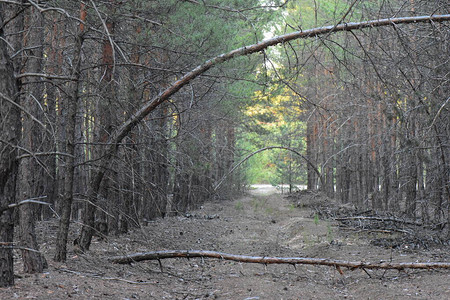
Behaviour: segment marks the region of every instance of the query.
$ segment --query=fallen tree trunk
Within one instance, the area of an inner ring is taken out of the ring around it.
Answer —
[[[213,258],[248,263],[273,264],[288,264],[295,265],[299,264],[312,265],[324,265],[334,267],[340,270],[340,267],[345,267],[353,270],[358,268],[365,269],[393,269],[402,270],[407,268],[412,269],[437,269],[439,268],[450,269],[450,263],[446,262],[427,262],[423,263],[405,262],[400,263],[388,262],[381,262],[377,263],[367,262],[354,262],[321,258],[284,257],[272,257],[252,256],[228,254],[223,252],[196,250],[164,250],[162,251],[154,251],[142,253],[138,253],[122,256],[111,257],[109,260],[114,263],[125,264],[148,260],[158,260],[170,258],[193,258],[197,257],[206,258]]]

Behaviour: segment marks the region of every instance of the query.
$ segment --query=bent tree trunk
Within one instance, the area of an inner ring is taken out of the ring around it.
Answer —
[[[0,27],[0,207],[5,207],[15,202],[16,184],[16,180],[18,169],[18,163],[17,158],[18,154],[16,146],[19,144],[21,127],[20,112],[16,102],[18,94],[18,89],[14,74],[12,62],[7,52],[7,47],[2,27]],[[14,226],[12,209],[7,209],[0,213],[0,287],[10,286],[14,284],[13,255],[12,251]],[[3,17],[4,7],[0,3],[0,24],[4,24]]]
[[[271,46],[288,42],[293,40],[309,38],[341,31],[350,31],[376,27],[389,26],[399,24],[441,22],[450,21],[450,14],[444,15],[393,18],[347,23],[294,32],[274,37],[252,45],[242,47],[217,56],[205,62],[183,76],[158,95],[146,103],[133,114],[112,133],[105,150],[99,163],[99,167],[92,179],[88,194],[89,200],[95,204],[99,188],[112,157],[117,153],[118,145],[126,135],[151,112],[157,108],[162,103],[177,92],[191,81],[215,66],[232,59],[238,57],[260,52]],[[80,246],[85,250],[89,249],[92,237],[92,233],[89,226],[84,226],[81,233],[83,240]],[[92,218],[94,213],[84,212]],[[93,205],[89,205],[90,210],[95,209]]]

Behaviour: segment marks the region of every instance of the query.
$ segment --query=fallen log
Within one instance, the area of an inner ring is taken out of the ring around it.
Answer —
[[[255,256],[237,255],[214,251],[192,250],[164,250],[162,251],[155,251],[112,257],[108,259],[113,263],[126,264],[142,261],[151,260],[158,260],[170,258],[194,258],[198,257],[205,258],[213,258],[248,263],[273,264],[288,264],[295,265],[299,264],[312,265],[322,265],[334,267],[338,269],[342,267],[353,269],[361,268],[362,269],[395,269],[400,270],[407,269],[437,269],[439,268],[450,269],[450,262],[426,262],[422,263],[406,262],[397,263],[391,262],[367,262],[361,261],[357,262],[320,258],[286,257],[271,257]]]

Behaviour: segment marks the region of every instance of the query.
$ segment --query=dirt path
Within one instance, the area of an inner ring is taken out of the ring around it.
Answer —
[[[449,249],[417,250],[399,249],[393,250],[369,245],[366,236],[351,233],[339,232],[332,222],[313,218],[311,210],[307,207],[300,209],[279,194],[273,194],[273,190],[252,190],[247,196],[234,201],[208,203],[198,210],[186,215],[157,220],[142,229],[133,232],[126,236],[112,237],[107,241],[96,241],[91,251],[84,255],[71,252],[67,264],[52,263],[55,223],[47,222],[41,224],[40,238],[43,243],[42,249],[49,261],[49,270],[46,274],[30,275],[20,273],[20,260],[16,264],[18,276],[15,288],[0,289],[0,299],[249,299],[450,299],[450,272],[441,270],[427,271],[382,271],[344,270],[344,276],[331,267],[274,265],[245,264],[211,259],[169,259],[158,262],[142,262],[129,265],[111,265],[106,258],[111,256],[155,250],[180,249],[213,250],[236,254],[270,256],[289,256],[331,258],[355,261],[359,260],[374,261],[386,260],[401,261],[450,261]]]

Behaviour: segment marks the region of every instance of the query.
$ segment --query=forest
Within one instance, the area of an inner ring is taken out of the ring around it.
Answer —
[[[75,245],[85,254],[90,250],[94,236],[111,235],[120,236],[149,225],[155,220],[183,215],[212,200],[227,205],[228,200],[241,197],[253,183],[286,186],[291,194],[301,187],[322,193],[337,203],[352,205],[360,210],[388,212],[440,231],[439,240],[448,246],[450,239],[450,7],[446,0],[361,1],[357,0],[155,0],[149,1],[129,0],[79,1],[57,0],[0,0],[0,287],[14,286],[14,257],[19,254],[24,273],[42,273],[50,261],[63,262],[69,260],[68,249]],[[50,220],[58,224],[52,257],[43,256],[37,239],[36,226]],[[74,234],[70,229],[74,226],[80,229]]]

